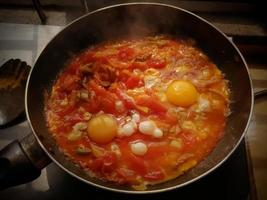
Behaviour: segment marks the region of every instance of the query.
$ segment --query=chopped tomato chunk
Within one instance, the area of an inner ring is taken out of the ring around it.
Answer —
[[[142,106],[148,107],[152,112],[157,113],[165,113],[167,110],[167,108],[158,100],[154,98],[147,95],[143,95],[145,96],[138,97],[136,100],[136,104]]]
[[[140,87],[144,85],[144,82],[139,78],[141,77],[136,76],[132,76],[128,78],[125,84],[128,89],[132,89],[136,87]]]
[[[132,62],[134,63],[130,64],[129,68],[133,69],[137,69],[144,70],[148,68],[149,68],[147,64],[145,63],[147,62]]]
[[[135,104],[132,98],[130,97],[120,89],[118,88],[117,87],[116,91],[115,91],[119,99],[124,103],[125,107],[129,109],[133,109],[135,108]]]
[[[149,59],[149,61],[148,59],[146,63],[149,67],[154,68],[164,68],[166,66],[166,62],[164,60],[154,59]]]
[[[62,107],[57,111],[55,112],[61,117],[62,117],[71,113],[76,109],[76,107],[73,103],[73,105],[68,105],[70,106],[64,107],[62,109]]]
[[[65,116],[64,118],[66,123],[69,123],[67,124],[73,125],[79,122],[83,121],[83,117],[81,113],[72,113],[70,114]]]
[[[163,170],[152,170],[154,171],[150,171],[144,176],[146,179],[153,180],[161,180],[165,177],[163,172],[161,171]]]
[[[133,155],[135,154],[129,153],[128,157],[125,159],[129,165],[129,167],[135,171],[139,174],[144,175],[148,172],[147,171],[144,159],[140,157]]]
[[[108,153],[102,157],[98,158],[97,158],[92,162],[90,166],[93,171],[98,172],[102,172],[104,174],[109,173],[115,169],[116,165],[116,155],[115,157],[114,153]]]
[[[119,52],[118,55],[119,59],[123,60],[127,60],[133,58],[134,53],[134,49],[127,47],[126,48],[122,48]]]
[[[71,91],[77,88],[78,85],[77,84],[78,79],[79,79],[76,75],[66,74],[66,75],[62,77],[60,81],[61,83],[61,88],[66,91]]]
[[[94,91],[96,95],[96,100],[95,98],[96,103],[92,102],[95,106],[97,102],[97,104],[99,109],[103,110],[104,112],[111,113],[115,113],[116,111],[115,107],[115,103],[117,99],[116,95],[110,92],[101,86],[96,84],[94,81],[91,81],[89,88],[90,88]]]

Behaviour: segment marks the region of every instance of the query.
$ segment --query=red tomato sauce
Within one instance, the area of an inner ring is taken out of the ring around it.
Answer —
[[[173,39],[163,36],[156,36],[135,40],[121,41],[106,43],[88,49],[71,59],[65,69],[59,76],[54,85],[47,101],[45,110],[47,123],[49,129],[63,153],[81,167],[100,179],[133,186],[136,189],[145,189],[146,185],[159,183],[175,178],[194,166],[208,155],[212,151],[223,134],[227,116],[229,112],[229,89],[222,73],[212,61],[199,49],[192,44],[192,40]],[[188,105],[187,101],[192,102]]]

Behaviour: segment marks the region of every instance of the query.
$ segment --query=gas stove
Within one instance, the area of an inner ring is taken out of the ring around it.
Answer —
[[[265,144],[261,143],[266,137],[262,133],[267,131],[267,125],[265,122],[267,118],[266,111],[267,106],[266,101],[259,101],[256,105],[249,129],[246,136],[231,157],[221,166],[210,174],[195,182],[179,189],[163,193],[144,195],[138,195],[138,198],[145,199],[161,199],[182,198],[193,199],[197,198],[202,199],[218,199],[227,200],[233,199],[237,200],[252,199],[257,199],[257,195],[263,198],[267,195],[263,189],[263,185],[267,185],[266,175],[261,179],[261,173],[267,172],[262,169],[266,163],[267,156]],[[72,198],[92,196],[107,197],[110,199],[135,199],[137,195],[122,194],[106,191],[88,185],[74,178],[66,173],[55,164],[53,163],[43,169],[39,178],[30,183],[10,188],[0,192],[1,199],[21,199],[55,199]],[[58,26],[51,26],[8,24],[0,23],[0,64],[11,58],[19,58],[32,65],[37,56],[50,39],[64,27]],[[231,37],[241,50],[247,61],[252,77],[255,91],[262,89],[267,87],[267,61],[263,55],[267,46],[265,32],[261,32],[260,25],[254,25],[251,21],[245,26],[235,27],[228,23],[222,20],[222,16],[217,17],[215,21],[213,15],[204,13],[203,17],[213,20],[215,25],[219,27]],[[4,127],[0,127],[0,148],[2,148],[13,140],[22,138],[31,132],[30,128],[23,114],[17,121],[9,126]],[[248,31],[252,26],[259,28],[258,32]],[[258,144],[263,146],[258,147]]]

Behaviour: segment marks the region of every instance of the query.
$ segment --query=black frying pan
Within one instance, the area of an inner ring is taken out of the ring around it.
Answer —
[[[106,189],[114,191],[130,193],[148,193],[165,191],[180,187],[193,182],[198,179],[206,175],[218,167],[229,157],[239,144],[248,126],[252,111],[253,103],[253,95],[251,79],[244,59],[234,44],[220,31],[208,22],[201,18],[185,10],[172,6],[162,4],[148,3],[131,3],[107,7],[88,14],[80,18],[69,25],[52,39],[43,51],[37,60],[30,74],[27,85],[26,92],[26,109],[27,117],[32,129],[33,134],[29,135],[20,142],[16,141],[11,144],[1,151],[0,164],[0,185],[2,189],[13,185],[20,184],[35,178],[40,175],[40,169],[44,168],[50,162],[50,159],[68,173],[89,184]],[[187,172],[183,175],[173,180],[160,184],[148,187],[147,191],[134,191],[131,187],[121,186],[102,181],[90,177],[80,169],[65,159],[64,155],[60,153],[55,142],[48,131],[45,120],[44,109],[44,94],[50,91],[55,79],[70,58],[89,46],[108,40],[153,35],[156,34],[167,34],[175,37],[180,36],[190,37],[196,40],[199,47],[214,61],[230,82],[231,92],[231,114],[228,118],[224,136],[211,154],[194,168]]]

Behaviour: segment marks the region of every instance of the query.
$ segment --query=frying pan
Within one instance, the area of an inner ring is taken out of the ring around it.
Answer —
[[[52,161],[68,173],[77,178],[91,185],[112,191],[128,193],[152,193],[166,191],[184,186],[195,181],[208,174],[222,164],[233,152],[239,144],[248,126],[252,112],[254,100],[251,80],[245,60],[235,45],[219,30],[210,23],[194,14],[180,8],[168,5],[155,3],[128,3],[107,7],[90,13],[78,19],[66,27],[51,40],[40,55],[30,73],[27,83],[25,101],[27,118],[33,132],[20,141],[15,141],[3,149],[0,153],[0,185],[1,189],[30,181],[39,176],[40,170]],[[211,154],[195,167],[176,179],[156,185],[148,187],[146,191],[136,191],[128,186],[121,186],[90,177],[82,170],[66,159],[57,147],[56,143],[47,129],[44,111],[45,94],[49,94],[54,81],[63,69],[67,61],[74,55],[86,48],[103,41],[146,36],[157,34],[166,34],[176,37],[187,37],[195,39],[198,45],[216,64],[230,82],[231,94],[231,113],[227,120],[225,134]]]

